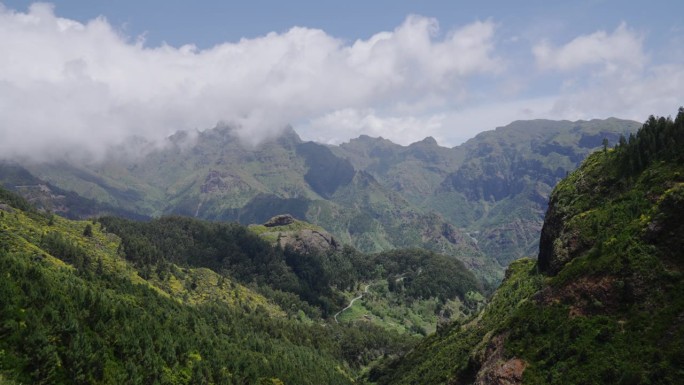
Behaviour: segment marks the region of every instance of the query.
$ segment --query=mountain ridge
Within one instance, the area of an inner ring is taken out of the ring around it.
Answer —
[[[481,275],[494,285],[502,278],[503,269],[511,260],[532,253],[536,247],[546,199],[556,181],[573,169],[590,150],[599,136],[613,140],[634,130],[635,122],[612,119],[572,122],[559,122],[544,120],[521,122],[480,134],[460,146],[452,148],[441,147],[432,137],[402,147],[386,139],[361,136],[337,147],[302,141],[292,127],[287,128],[283,136],[252,147],[243,146],[226,125],[192,135],[177,133],[168,145],[155,149],[143,158],[112,157],[110,162],[95,166],[44,164],[26,166],[32,173],[52,184],[109,205],[148,216],[176,214],[215,220],[237,220],[244,224],[260,223],[275,215],[289,213],[323,227],[341,241],[370,253],[397,247],[423,247],[453,255],[473,266],[483,267]],[[420,232],[425,227],[450,228],[446,233],[459,235],[444,237],[440,231]],[[526,127],[535,133],[522,135],[519,131]]]

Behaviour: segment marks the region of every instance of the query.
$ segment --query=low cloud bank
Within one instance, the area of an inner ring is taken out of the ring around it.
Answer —
[[[377,107],[387,110],[406,109],[432,99],[434,106],[466,92],[465,79],[476,74],[496,73],[502,66],[493,53],[494,23],[476,22],[441,35],[436,20],[419,16],[410,16],[393,31],[377,33],[366,40],[346,42],[316,29],[295,27],[284,33],[270,33],[262,37],[218,45],[202,51],[190,45],[175,48],[170,46],[147,47],[143,40],[123,36],[102,17],[83,23],[58,17],[49,4],[34,4],[24,13],[0,7],[0,72],[0,153],[7,157],[20,155],[46,159],[75,151],[97,155],[133,135],[156,141],[180,130],[203,130],[224,122],[235,126],[237,135],[252,145],[278,133],[287,124],[339,115],[349,111],[364,111]]]

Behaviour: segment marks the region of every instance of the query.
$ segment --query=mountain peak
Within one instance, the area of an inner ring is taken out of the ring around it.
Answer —
[[[300,138],[296,131],[288,124],[283,130],[277,140],[277,142],[283,145],[293,145],[302,143],[302,138]]]
[[[439,145],[435,138],[431,136],[427,136],[429,137],[426,137],[422,140],[411,144],[408,146],[420,145],[439,146]]]

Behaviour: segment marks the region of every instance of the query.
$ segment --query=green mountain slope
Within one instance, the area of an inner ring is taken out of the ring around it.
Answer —
[[[146,216],[110,205],[85,198],[74,192],[64,190],[34,176],[27,170],[18,164],[10,162],[0,162],[0,182],[7,188],[19,193],[34,206],[43,211],[57,214],[72,219],[80,219],[104,215],[115,215],[135,219],[146,219]]]
[[[461,146],[466,152],[464,165],[445,178],[440,188],[426,202],[427,206],[440,211],[451,223],[468,229],[478,241],[478,245],[485,254],[495,257],[503,266],[520,257],[534,255],[538,248],[538,239],[549,194],[558,181],[576,168],[587,155],[600,147],[604,138],[611,145],[616,144],[620,135],[627,136],[639,127],[638,122],[612,119],[573,122],[541,120],[514,122],[507,126],[479,134]]]
[[[429,137],[419,142],[406,146],[397,145],[388,140],[380,138],[373,138],[363,135],[339,146],[331,148],[335,153],[349,160],[356,169],[363,170],[371,174],[384,186],[400,194],[407,200],[416,205],[421,205],[425,199],[434,193],[446,177],[460,166],[464,160],[465,152],[459,147],[451,149],[439,146],[433,138]]]
[[[681,220],[684,204],[684,109],[680,109],[675,120],[650,118],[636,135],[620,140],[616,148],[598,151],[590,156],[579,169],[560,182],[552,194],[542,233],[538,262],[523,260],[511,264],[505,280],[483,312],[468,322],[454,323],[426,339],[414,350],[399,360],[389,360],[371,372],[370,378],[381,384],[576,384],[599,383],[635,384],[677,384],[684,375],[684,291],[682,242],[684,230]]]

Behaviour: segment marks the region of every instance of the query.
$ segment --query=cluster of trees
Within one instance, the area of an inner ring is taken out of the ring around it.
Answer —
[[[404,249],[384,252],[376,255],[374,259],[377,264],[382,267],[383,273],[388,281],[390,291],[401,291],[410,299],[425,299],[436,297],[444,301],[458,297],[463,299],[468,291],[482,291],[482,288],[472,273],[466,269],[463,263],[453,258],[425,250],[417,249]]]
[[[655,161],[665,160],[670,161],[684,161],[684,107],[680,107],[674,121],[669,117],[661,117],[657,118],[651,115],[636,135],[631,134],[628,139],[623,136],[619,139],[616,149],[620,160],[621,171],[626,174],[634,174],[643,170]]]
[[[63,226],[49,224],[48,216],[34,212],[26,213],[14,207],[2,209],[0,239],[10,231],[16,234],[27,234],[26,229],[16,227],[29,224],[40,230],[35,242],[27,238],[23,248],[8,248],[6,242],[0,242],[0,269],[3,273],[0,291],[0,383],[71,384],[186,384],[195,383],[262,384],[294,383],[301,384],[349,384],[360,372],[360,368],[381,356],[402,354],[414,345],[416,338],[387,331],[374,325],[304,323],[293,317],[275,317],[259,307],[234,306],[212,301],[191,305],[163,295],[148,285],[134,284],[126,272],[103,267],[101,258],[95,259],[85,245],[90,244],[80,230],[62,235]],[[158,244],[145,237],[137,240],[152,252],[145,255],[159,262],[166,257],[156,247],[166,242],[169,252],[182,250],[171,246],[175,242],[190,249],[193,243],[206,252],[211,234],[205,232],[215,224],[180,220],[170,219],[197,231],[193,237],[180,237],[179,226],[170,226],[167,231],[179,231],[175,236]],[[294,294],[277,290],[265,284],[264,289],[270,290],[285,301],[292,301],[295,309],[301,309],[302,302]],[[161,223],[134,224],[124,221],[119,225],[132,227],[128,230],[152,231],[148,227],[160,226],[148,235],[160,235]],[[48,253],[77,268],[64,267],[41,255]],[[14,202],[25,203],[21,198],[0,189],[10,199],[0,199],[0,203]],[[294,258],[269,246],[265,251],[270,250],[284,260]],[[209,254],[187,255],[188,260],[206,258]],[[235,227],[233,231],[250,239],[250,235]],[[296,269],[305,269],[306,262],[298,261]],[[242,253],[254,252],[246,248],[239,248]],[[138,267],[141,272],[146,265],[142,261]],[[184,261],[179,253],[176,261]],[[239,243],[240,236],[231,240]],[[244,270],[250,266],[236,266]]]
[[[88,266],[92,263],[92,259],[86,251],[76,243],[67,239],[58,231],[50,231],[42,235],[40,243],[41,248],[50,254],[57,257],[79,269],[83,269],[87,270]]]

